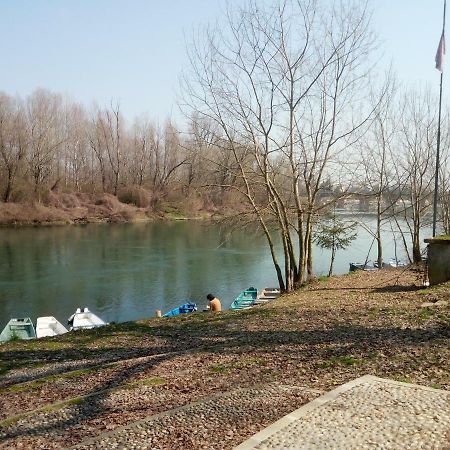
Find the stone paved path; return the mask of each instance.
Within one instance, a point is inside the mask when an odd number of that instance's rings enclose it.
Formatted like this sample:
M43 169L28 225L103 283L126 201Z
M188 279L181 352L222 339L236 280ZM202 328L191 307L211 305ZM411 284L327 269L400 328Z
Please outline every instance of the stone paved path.
M406 383L401 383L365 375L320 397L286 416L235 448L235 450L258 449L262 450L283 449L307 450L346 449L432 450L449 448L450 440L450 391L439 390Z

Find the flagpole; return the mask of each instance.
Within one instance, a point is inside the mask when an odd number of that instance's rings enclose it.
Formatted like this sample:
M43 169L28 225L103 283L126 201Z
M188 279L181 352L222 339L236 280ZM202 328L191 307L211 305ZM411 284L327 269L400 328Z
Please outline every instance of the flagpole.
M441 69L440 80L439 109L438 116L438 122L437 143L436 156L435 179L434 193L433 208L433 237L437 236L436 235L437 209L438 209L438 196L439 184L438 182L439 178L440 156L441 127L441 120L442 98L443 72ZM443 21L442 36L445 36L445 30L446 8L446 0L444 0Z

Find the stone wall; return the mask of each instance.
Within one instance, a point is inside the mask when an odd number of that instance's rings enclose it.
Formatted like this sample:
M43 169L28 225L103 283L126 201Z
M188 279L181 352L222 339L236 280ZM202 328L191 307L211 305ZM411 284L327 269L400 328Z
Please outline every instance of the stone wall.
M441 237L437 237L424 240L429 244L428 249L428 274L430 285L433 285L445 282L450 280L450 236L445 236Z

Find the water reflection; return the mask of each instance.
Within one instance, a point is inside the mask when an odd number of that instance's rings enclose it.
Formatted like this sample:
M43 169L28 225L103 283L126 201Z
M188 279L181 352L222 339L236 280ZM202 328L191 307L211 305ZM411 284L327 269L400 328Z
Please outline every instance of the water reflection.
M123 321L153 316L155 309L169 310L188 300L196 301L201 307L206 303L205 294L212 292L223 300L223 304L226 308L239 292L251 285L258 287L275 285L276 279L264 237L244 231L236 232L229 240L219 226L194 222L176 222L118 225L94 225L42 228L2 229L0 235L0 327L4 326L10 317L31 317L34 321L38 316L53 315L63 322L78 306L87 306L107 321ZM348 262L365 260L371 240L370 236L361 229L358 238L349 250L337 253L335 273L348 272ZM329 253L316 248L314 265L317 274L327 273ZM386 233L386 259L392 258L393 239L391 233Z

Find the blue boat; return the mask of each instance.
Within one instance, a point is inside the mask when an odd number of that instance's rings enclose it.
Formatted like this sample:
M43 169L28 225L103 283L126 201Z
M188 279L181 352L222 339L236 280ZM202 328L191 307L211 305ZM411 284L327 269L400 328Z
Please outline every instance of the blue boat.
M238 297L231 303L230 309L235 310L239 310L248 308L254 306L255 302L257 298L257 289L253 287L249 287L249 288L240 293Z
M197 307L196 303L189 303L191 302L180 305L179 307L175 308L168 312L163 315L162 317L167 317L174 316L182 314L190 313L196 311L197 311Z

